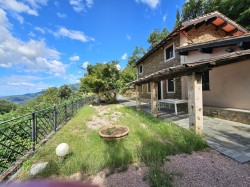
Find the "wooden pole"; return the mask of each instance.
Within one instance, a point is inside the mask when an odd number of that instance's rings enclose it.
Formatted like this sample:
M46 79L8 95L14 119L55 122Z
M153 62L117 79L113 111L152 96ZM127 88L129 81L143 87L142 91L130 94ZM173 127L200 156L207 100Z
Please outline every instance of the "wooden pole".
M203 111L202 92L202 75L200 74L194 73L191 75L189 75L188 80L188 100L189 120L189 129L194 131L194 132L198 134L202 134L203 132Z
M150 83L151 87L151 112L153 117L158 117L158 83L156 82L152 82Z
M140 92L139 87L140 86L136 85L136 109L139 110L140 110L140 104L141 106L140 97Z

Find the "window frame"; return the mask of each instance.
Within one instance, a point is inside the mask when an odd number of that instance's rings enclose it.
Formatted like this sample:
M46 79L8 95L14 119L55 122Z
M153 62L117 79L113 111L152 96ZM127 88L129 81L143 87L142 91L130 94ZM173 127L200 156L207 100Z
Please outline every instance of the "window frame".
M147 83L147 93L151 93L151 83ZM149 88L150 88L150 89L149 90Z
M175 43L171 43L171 44L164 48L164 61L166 62L175 58ZM168 59L166 59L166 50L171 47L172 45L173 47L173 57Z
M167 93L176 93L176 79L174 78L172 79L166 79L166 88L167 90L166 89ZM168 85L168 80L173 80L174 87L174 91L169 91L168 87L169 88L168 86L169 84Z
M143 64L139 65L139 74L142 74L143 73L143 65L141 65ZM141 69L142 71L140 71ZM140 69L140 67L141 67L141 68Z

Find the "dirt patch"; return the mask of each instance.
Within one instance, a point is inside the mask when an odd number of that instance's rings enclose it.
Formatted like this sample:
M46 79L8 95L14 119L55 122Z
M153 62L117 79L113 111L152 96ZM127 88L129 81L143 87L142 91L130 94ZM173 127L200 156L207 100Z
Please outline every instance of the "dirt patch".
M94 130L99 130L101 127L111 125L115 125L119 119L121 117L122 113L117 111L114 111L115 109L109 107L104 105L99 105L101 106L93 106L96 110L97 111L97 115L94 115L91 120L86 123L87 127Z

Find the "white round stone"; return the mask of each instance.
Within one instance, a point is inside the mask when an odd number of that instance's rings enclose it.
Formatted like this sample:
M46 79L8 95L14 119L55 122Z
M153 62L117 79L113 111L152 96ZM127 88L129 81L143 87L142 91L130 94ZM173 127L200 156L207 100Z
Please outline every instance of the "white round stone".
M68 154L69 152L69 145L66 143L62 143L58 145L56 149L56 152L57 156L63 157L64 156Z

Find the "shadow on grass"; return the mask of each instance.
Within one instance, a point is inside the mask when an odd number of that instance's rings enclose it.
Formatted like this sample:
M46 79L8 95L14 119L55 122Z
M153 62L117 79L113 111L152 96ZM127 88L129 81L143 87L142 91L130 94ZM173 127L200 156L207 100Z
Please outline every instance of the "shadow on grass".
M124 138L116 140L104 140L106 145L106 150L105 154L106 156L105 160L106 164L109 168L110 169L110 173L114 173L116 171L126 171L128 168L129 164L131 164L133 160L133 157L131 152L125 147L124 142L126 141L126 137L124 137Z

